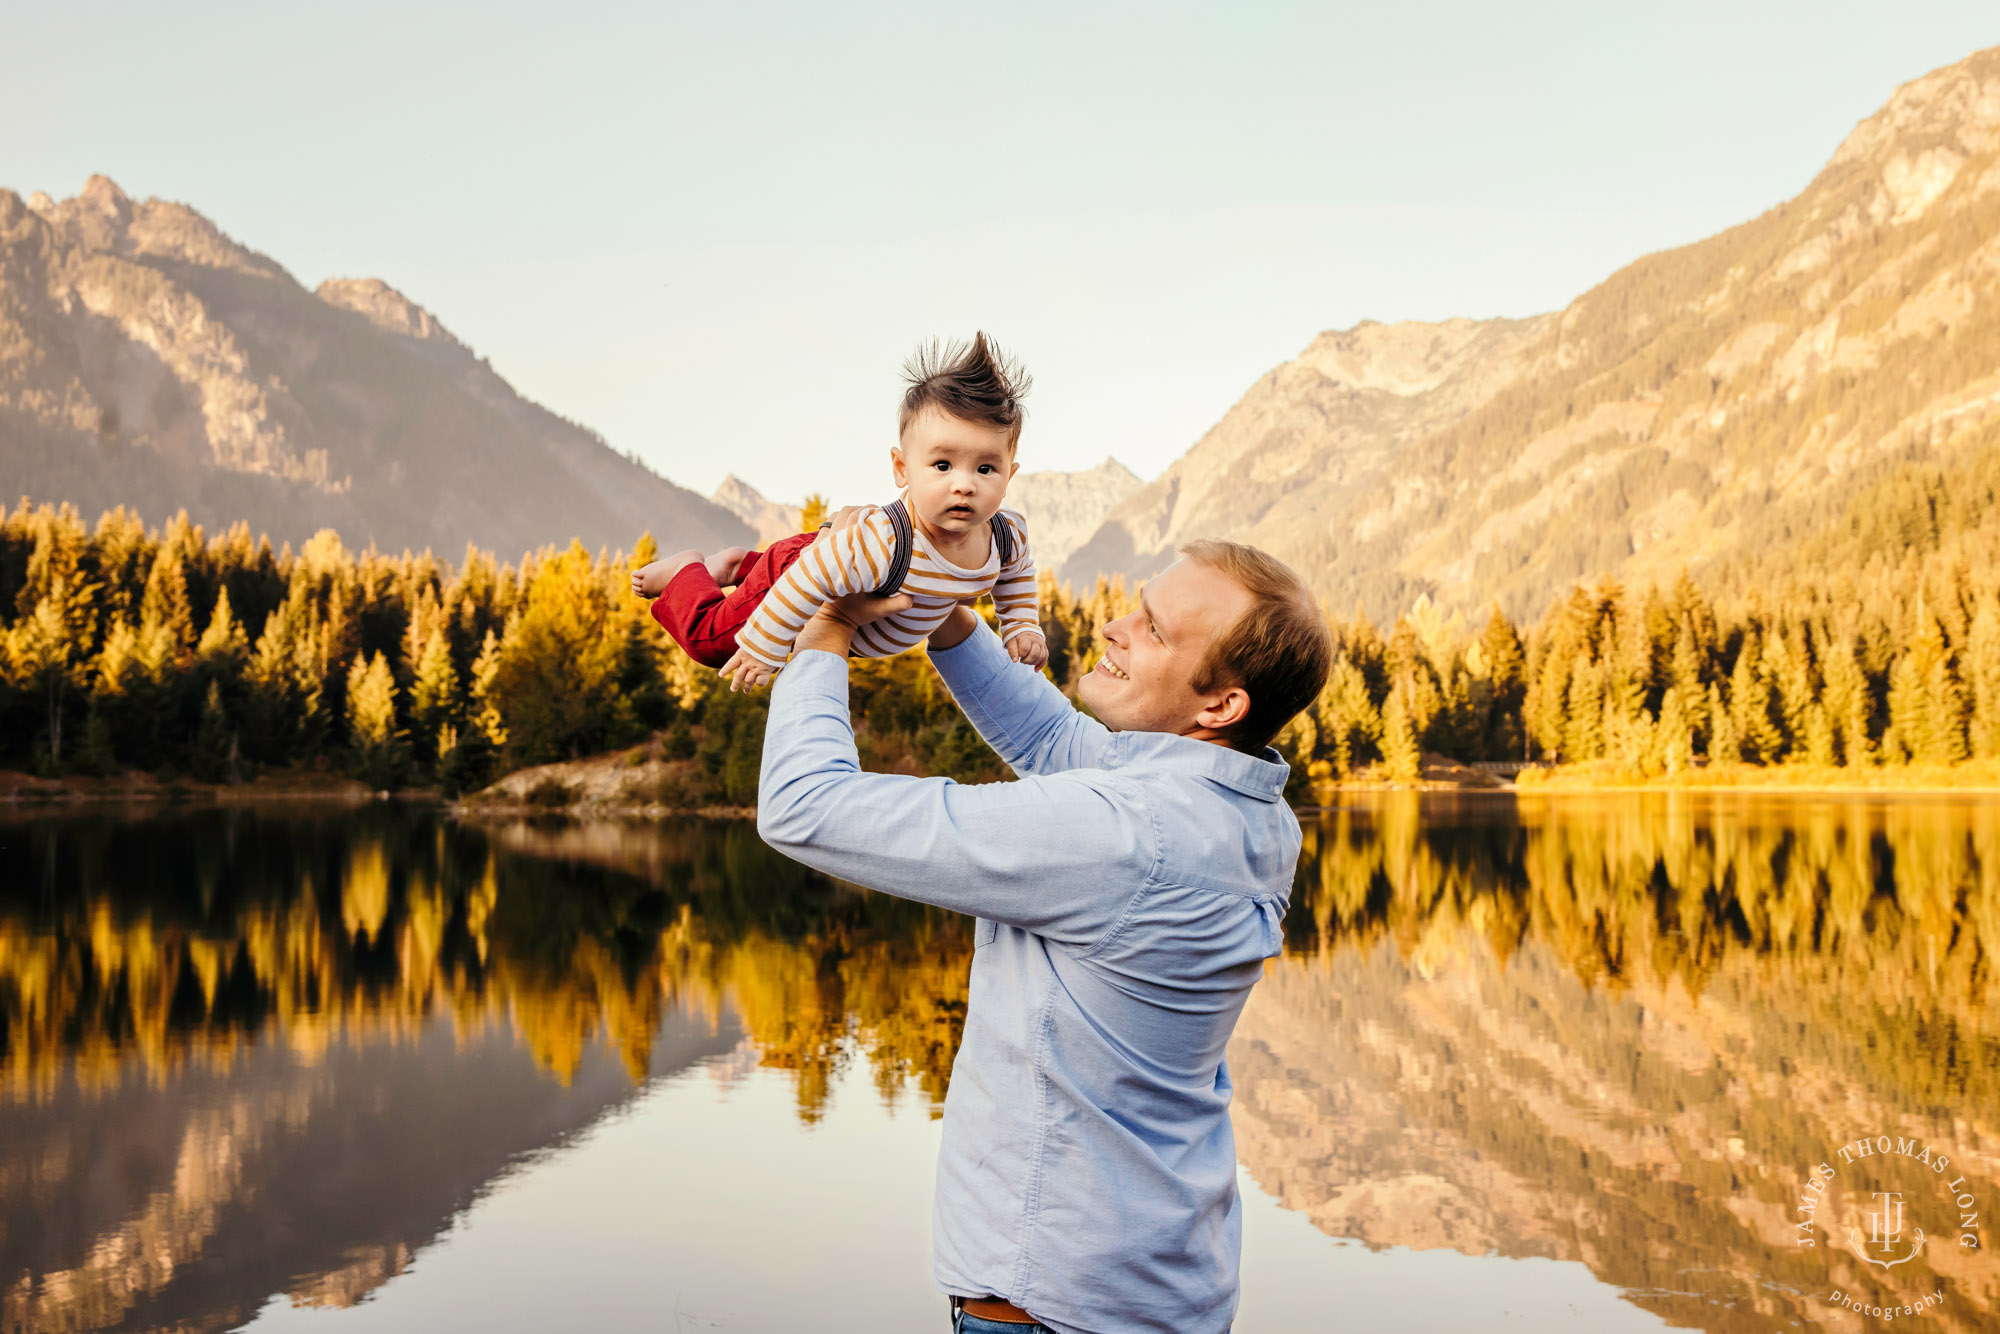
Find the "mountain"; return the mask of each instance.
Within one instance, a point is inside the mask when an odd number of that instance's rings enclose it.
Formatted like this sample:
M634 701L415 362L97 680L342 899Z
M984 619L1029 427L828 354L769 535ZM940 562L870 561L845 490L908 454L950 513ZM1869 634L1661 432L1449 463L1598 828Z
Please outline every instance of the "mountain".
M1116 460L1108 458L1093 469L1069 472L1045 471L1019 474L1008 487L1006 505L1023 513L1029 522L1036 557L1041 568L1056 569L1082 540L1096 530L1110 508L1139 487L1142 481ZM743 521L764 545L799 530L801 507L774 502L731 473L716 490L710 500ZM672 539L660 533L663 544Z
M730 473L710 497L713 503L734 515L750 528L760 548L801 530L801 507L785 505L769 500L748 483Z
M1957 461L2000 445L2000 47L1908 83L1854 130L1800 196L1716 237L1638 260L1560 311L1527 319L1362 325L1317 337L1298 358L1268 373L1178 462L1115 508L1061 570L1073 584L1110 572L1143 578L1168 563L1178 542L1212 534L1258 543L1298 565L1333 605L1391 617L1420 594L1474 610L1497 598L1513 613L1536 612L1572 581L1605 573L1646 581L1758 554L1808 537L1901 463Z
M1009 485L1006 504L1029 520L1029 529L1038 567L1058 570L1071 552L1094 533L1112 507L1143 485L1140 478L1109 456L1100 464L1089 470L1021 473Z
M331 526L350 543L456 552L470 541L509 557L546 543L624 546L646 529L704 549L749 540L737 517L614 452L596 434L523 398L430 313L378 279L332 280L309 292L274 261L237 243L191 207L157 199L136 202L98 175L72 200L0 190L0 495L73 502L88 515L122 503L155 522L182 508L212 528L243 518L275 539L300 540Z

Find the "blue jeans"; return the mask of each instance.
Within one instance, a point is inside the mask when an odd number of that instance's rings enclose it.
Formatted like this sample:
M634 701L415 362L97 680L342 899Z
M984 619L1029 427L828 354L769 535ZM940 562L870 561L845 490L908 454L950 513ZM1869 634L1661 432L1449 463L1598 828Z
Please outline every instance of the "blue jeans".
M1047 1327L1039 1323L1027 1324L992 1321L975 1316L953 1307L952 1314L952 1334L1054 1334Z

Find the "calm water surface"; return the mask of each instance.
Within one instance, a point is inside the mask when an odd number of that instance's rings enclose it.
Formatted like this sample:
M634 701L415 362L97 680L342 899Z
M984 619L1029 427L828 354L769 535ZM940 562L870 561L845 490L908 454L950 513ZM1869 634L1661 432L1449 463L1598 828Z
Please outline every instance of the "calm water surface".
M740 823L462 825L428 810L267 808L0 820L0 1330L943 1330L943 1305L928 1286L928 1212L939 1112L964 1011L971 936L963 919L827 882L773 855ZM1836 1289L1878 1306L1944 1293L1918 1328L2000 1329L2000 1276L1985 1246L2000 1181L2000 802L1750 797L1452 801L1404 795L1312 816L1282 958L1256 990L1230 1053L1246 1218L1242 1331L1864 1330L1883 1322L1829 1304ZM1885 1134L1951 1157L1943 1176L1896 1154L1844 1162L1839 1146ZM1802 1248L1796 1206L1815 1166L1837 1169Z

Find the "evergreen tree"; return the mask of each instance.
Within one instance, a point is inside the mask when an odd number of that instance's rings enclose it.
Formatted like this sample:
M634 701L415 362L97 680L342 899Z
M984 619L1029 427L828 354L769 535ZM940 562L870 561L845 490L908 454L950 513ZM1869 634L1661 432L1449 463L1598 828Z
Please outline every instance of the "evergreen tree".
M1917 628L1910 648L1897 662L1891 677L1890 708L1892 725L1900 751L1913 761L1930 764L1950 764L1966 757L1964 694L1953 667L1941 626L1920 601L1916 614Z
M1485 758L1507 760L1525 758L1526 735L1522 728L1520 716L1527 692L1526 658L1518 632L1495 605L1477 645L1491 692L1485 711L1483 751Z
M428 767L435 766L442 756L440 734L443 729L454 727L459 716L459 680L442 624L430 631L419 656L411 694L410 719L418 762Z
M405 759L403 739L396 726L396 686L386 657L380 651L368 658L356 658L347 677L346 704L353 774L373 788L384 789L396 786L401 780Z
M197 644L196 655L203 665L219 675L232 676L241 669L249 650L247 638L242 627L233 614L228 589L220 590L214 611Z
M1964 691L1949 653L1944 651L1940 642L1935 653L1925 653L1921 644L1917 655L1923 666L1926 730L1920 758L1932 764L1952 764L1967 758L1966 705Z
M1775 710L1781 722L1780 743L1774 754L1801 753L1807 749L1808 712L1819 696L1819 684L1814 678L1813 665L1803 630L1795 628L1772 636L1766 641L1764 667L1774 693Z
M1677 682L1669 686L1663 698L1660 715L1655 733L1655 753L1658 770L1669 776L1676 776L1693 767L1695 737L1689 688Z
M1381 720L1369 696L1366 680L1357 666L1344 653L1337 660L1316 706L1321 753L1328 758L1335 773L1344 779L1374 753L1382 732Z
M1754 638L1746 637L1730 676L1730 700L1732 720L1741 756L1746 761L1757 764L1769 763L1782 752L1785 737L1773 717L1773 696L1768 677L1760 662L1759 646Z
M77 599L66 586L66 581L61 577L35 602L33 612L10 632L6 648L12 675L28 695L40 698L42 768L51 773L61 771L66 719L72 706L72 686L78 664L78 644L74 629Z
M2000 598L1990 586L1979 598L1971 623L1965 655L1965 678L1972 701L1969 746L1972 754L1981 758L2000 758Z
M629 741L636 730L634 711L618 690L623 661L624 627L612 614L612 594L579 543L541 563L532 578L525 607L507 626L492 687L502 712L510 755L522 764L577 757Z
M1604 718L1604 681L1602 672L1587 650L1580 650L1571 661L1561 753L1565 761L1576 762L1602 759L1605 753Z
M175 657L185 654L194 641L193 622L190 608L184 567L177 553L162 549L154 560L143 594L141 609L142 637L149 629L165 637L169 653Z
M1835 643L1824 658L1824 704L1842 763L1856 767L1871 762L1874 752L1870 723L1874 708L1867 680L1857 661L1853 641L1842 639Z
M1421 774L1421 751L1411 716L1402 690L1392 690L1382 713L1381 749L1388 775L1396 781L1415 781Z
M220 680L210 680L204 699L190 765L193 775L204 782L219 783L239 780L235 771L235 741L223 699Z
M1697 637L1689 620L1684 615L1675 628L1669 671L1669 694L1678 694L1681 721L1676 725L1686 730L1687 753L1691 756L1706 745L1708 730L1706 726L1707 685L1697 647ZM1679 741L1669 736L1666 744L1677 745Z
M1836 763L1835 731L1831 717L1822 703L1816 700L1808 705L1802 724L1802 756L1809 764L1829 766Z
M1920 755L1925 747L1927 724L1923 672L1913 653L1906 653L1897 659L1891 671L1888 695L1889 726L1882 739L1882 754L1884 759L1893 763L1906 763Z
M1740 736L1730 707L1717 684L1711 683L1708 688L1707 709L1710 718L1708 756L1711 764L1731 765L1742 762L1743 757Z
M486 633L480 654L474 662L471 687L474 729L482 735L485 747L496 752L507 744L508 736L497 685L500 663L500 639L490 628ZM461 746L466 745L466 738L462 735L458 740Z

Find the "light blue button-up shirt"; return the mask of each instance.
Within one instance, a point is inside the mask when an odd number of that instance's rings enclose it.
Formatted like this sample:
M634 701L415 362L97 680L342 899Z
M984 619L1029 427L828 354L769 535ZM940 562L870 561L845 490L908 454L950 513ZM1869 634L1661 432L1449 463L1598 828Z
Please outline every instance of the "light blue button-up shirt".
M846 661L823 651L796 654L773 688L759 798L759 831L771 845L832 876L977 916L968 1014L947 1097L934 1207L934 1279L950 1295L1006 1297L1062 1334L1212 1334L1229 1328L1237 1305L1240 1229L1225 1047L1263 960L1277 954L1300 838L1298 823L1281 798L1288 771L1273 751L1260 758L1173 734L1111 731L1081 713L1038 672L1013 663L984 626L933 660L970 721L1021 778L988 786L861 772L851 732Z

